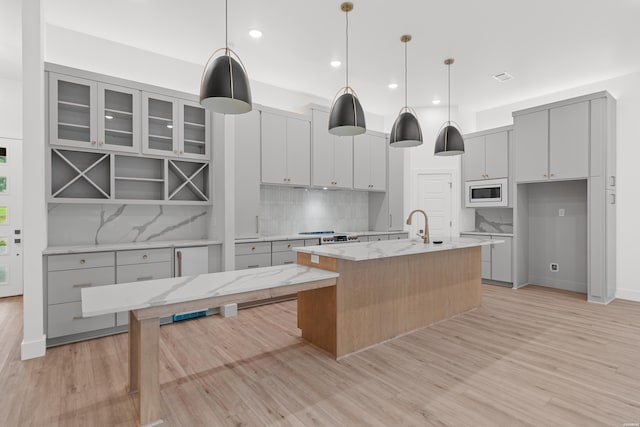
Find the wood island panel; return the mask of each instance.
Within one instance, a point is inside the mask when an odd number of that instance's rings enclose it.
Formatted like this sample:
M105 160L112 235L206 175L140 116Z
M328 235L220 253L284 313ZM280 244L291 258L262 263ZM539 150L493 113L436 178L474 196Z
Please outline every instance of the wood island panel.
M299 292L298 305L298 323L304 338L338 358L480 306L481 274L481 247L473 247L420 254L361 261L351 261L320 256L319 264L311 264L309 254L298 254L298 263L318 268L335 263L335 271L340 273L335 290L335 299L328 295L329 290Z

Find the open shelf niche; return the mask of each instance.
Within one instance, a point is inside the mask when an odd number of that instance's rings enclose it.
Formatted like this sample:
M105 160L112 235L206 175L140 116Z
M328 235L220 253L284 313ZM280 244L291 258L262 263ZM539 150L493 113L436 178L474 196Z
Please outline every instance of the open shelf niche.
M114 170L115 192L115 198L123 200L164 200L165 177L164 159L159 159L119 155L115 155Z

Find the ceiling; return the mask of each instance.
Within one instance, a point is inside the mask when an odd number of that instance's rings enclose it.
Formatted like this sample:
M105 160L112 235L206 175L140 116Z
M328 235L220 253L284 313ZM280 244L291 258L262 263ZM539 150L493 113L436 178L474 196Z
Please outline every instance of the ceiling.
M365 109L378 114L395 114L403 104L403 45L400 41L401 34L411 34L414 38L409 44L409 104L414 107L429 106L435 97L447 102L447 70L442 60L452 56L456 60L452 68L452 103L476 111L626 74L640 70L639 37L640 0L542 0L532 1L502 0L454 0L442 1L406 0L356 0L354 10L349 15L350 41L350 83L358 94ZM229 0L229 41L245 64L251 79L330 99L345 82L345 15L340 10L340 0ZM44 4L47 23L203 65L214 50L224 45L224 2L220 0L117 0L103 1L71 0L46 0ZM515 78L505 83L496 82L491 76L505 70ZM252 39L248 33L254 27L264 33L261 39ZM335 70L328 64L333 59L342 60L343 66ZM392 81L400 84L394 91L386 87Z

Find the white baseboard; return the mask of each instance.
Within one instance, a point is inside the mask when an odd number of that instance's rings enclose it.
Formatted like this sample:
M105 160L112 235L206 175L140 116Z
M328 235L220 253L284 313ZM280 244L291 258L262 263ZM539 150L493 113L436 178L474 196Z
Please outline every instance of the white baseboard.
M616 291L616 295L615 295L617 299L621 299L633 301L640 302L640 290L626 289L619 289L619 287Z
M538 284L541 286L574 292L587 293L587 284L568 280L561 280L543 276L539 277L530 276L528 283L531 284Z
M26 360L41 357L45 355L46 351L46 335L42 335L39 339L35 340L27 341L23 340L21 344L21 360Z

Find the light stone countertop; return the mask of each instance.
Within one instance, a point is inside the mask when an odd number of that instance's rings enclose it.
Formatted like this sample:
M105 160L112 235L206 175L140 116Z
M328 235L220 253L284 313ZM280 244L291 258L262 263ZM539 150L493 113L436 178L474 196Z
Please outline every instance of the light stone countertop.
M221 241L211 240L185 240L181 241L150 241L130 243L117 243L93 245L56 246L48 247L43 251L43 255L49 255L68 254L94 252L117 251L143 249L165 248L188 247L219 245L223 243Z
M324 256L353 261L360 261L426 253L465 248L495 244L505 242L498 240L487 240L472 238L454 238L452 239L443 239L443 244L435 244L433 243L425 244L419 239L408 239L353 243L336 244L320 246L313 246L293 248L294 251L314 255Z
M294 285L307 282L336 278L340 275L334 272L293 264L276 267L269 267L204 274L195 276L170 278L85 288L81 289L82 313L83 317L88 317L184 302L207 298L257 291L285 285Z
M494 232L474 231L461 231L460 234L463 235L479 235L479 236L484 235L499 236L508 237L512 237L515 235L512 233L504 233Z

